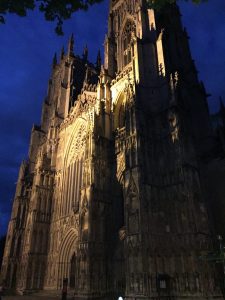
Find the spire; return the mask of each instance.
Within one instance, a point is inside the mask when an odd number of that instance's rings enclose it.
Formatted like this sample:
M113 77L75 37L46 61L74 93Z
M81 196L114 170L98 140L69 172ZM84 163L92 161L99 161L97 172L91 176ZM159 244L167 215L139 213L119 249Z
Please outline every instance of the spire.
M83 53L83 58L86 62L88 58L88 49L87 44L84 48Z
M90 67L87 65L86 65L85 78L84 82L88 84L89 83L90 75Z
M73 34L72 34L69 40L68 47L68 55L71 56L73 55L74 45L74 38Z
M61 50L61 56L60 54L61 61L64 57L65 53L64 46L63 46Z
M99 49L97 56L96 63L96 67L100 72L101 66L101 53Z
M55 53L54 55L52 64L53 68L57 65L57 54Z

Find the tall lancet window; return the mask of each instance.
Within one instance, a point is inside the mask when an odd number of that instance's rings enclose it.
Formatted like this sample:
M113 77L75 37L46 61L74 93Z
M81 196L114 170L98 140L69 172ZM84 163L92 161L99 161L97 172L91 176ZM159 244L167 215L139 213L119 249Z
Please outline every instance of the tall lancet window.
M66 157L65 165L62 176L61 189L61 206L60 208L61 216L67 216L72 212L76 213L78 212L81 194L81 190L83 177L83 164L85 151L86 141L86 123L79 118L76 124L74 132L69 142L69 145Z
M127 22L122 35L122 39L123 55L123 66L125 66L129 64L131 62L132 58L132 48L131 44L132 32L135 33L135 25L133 22L129 21Z

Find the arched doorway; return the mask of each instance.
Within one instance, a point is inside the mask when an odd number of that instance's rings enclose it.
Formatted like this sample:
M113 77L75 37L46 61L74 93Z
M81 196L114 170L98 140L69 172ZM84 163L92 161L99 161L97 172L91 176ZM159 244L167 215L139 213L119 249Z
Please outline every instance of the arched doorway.
M70 289L75 288L76 278L76 272L77 268L76 263L76 256L75 251L70 261L70 267L69 282L69 287L72 288Z
M75 229L70 229L67 233L61 244L60 251L58 267L58 289L62 289L63 281L66 277L68 280L68 287L69 287L73 289L75 287L77 266L76 262L77 244L77 233Z

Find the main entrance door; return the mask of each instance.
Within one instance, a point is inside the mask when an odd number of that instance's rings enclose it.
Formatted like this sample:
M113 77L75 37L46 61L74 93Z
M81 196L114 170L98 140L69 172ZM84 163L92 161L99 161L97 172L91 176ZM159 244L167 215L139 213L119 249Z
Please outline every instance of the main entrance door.
M65 236L61 244L60 254L59 258L58 283L58 289L61 289L63 284L63 280L64 278L68 278L68 287L74 289L75 285L76 275L76 261L77 239L77 231L73 229L70 229Z
M70 288L75 288L75 284L76 270L76 257L75 253L74 253L70 261L70 271L69 284Z

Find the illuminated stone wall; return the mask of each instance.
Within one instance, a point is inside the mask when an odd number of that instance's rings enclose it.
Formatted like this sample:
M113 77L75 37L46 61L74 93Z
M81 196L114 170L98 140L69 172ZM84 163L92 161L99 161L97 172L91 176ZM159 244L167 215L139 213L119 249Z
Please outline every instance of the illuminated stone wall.
M76 299L108 299L122 296L128 299L160 299L157 297L196 299L222 298L214 266L198 259L213 249L207 209L205 203L206 197L201 175L203 162L201 158L210 143L210 123L204 90L197 77L197 73L190 55L187 34L180 21L179 11L176 6L167 7L165 11L156 14L145 6L144 1L128 0L111 1L108 33L105 40L105 51L104 66L95 66L87 61L87 56L81 58L73 54L73 36L70 40L67 54L62 53L58 63L54 60L47 96L43 104L41 126L33 126L28 161L23 163L20 170L7 239L2 268L2 273L9 286L19 290L62 289L63 278L67 278L69 290L75 293Z

